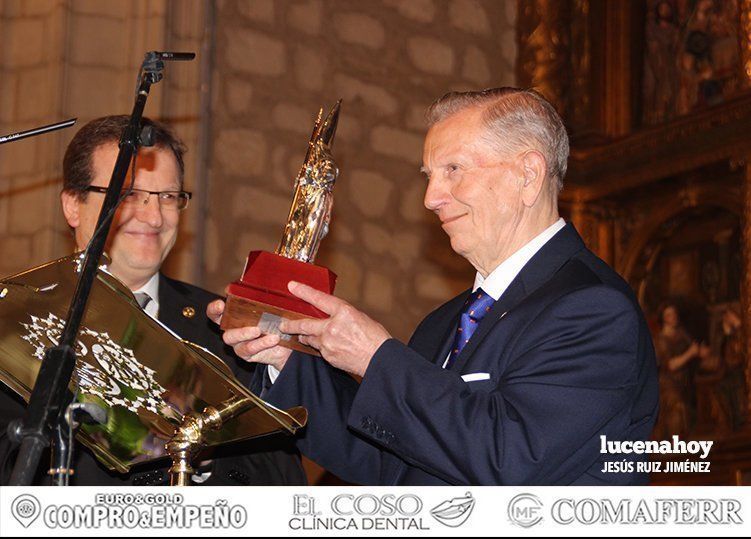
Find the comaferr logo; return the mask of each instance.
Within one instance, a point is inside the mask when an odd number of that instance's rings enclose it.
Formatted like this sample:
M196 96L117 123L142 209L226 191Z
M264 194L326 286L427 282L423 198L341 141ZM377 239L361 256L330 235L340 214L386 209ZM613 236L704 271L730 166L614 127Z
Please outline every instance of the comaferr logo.
M530 528L543 520L543 505L539 498L532 494L524 493L516 496L509 502L507 514L510 522L515 525L526 528Z
M552 520L560 524L648 524L720 524L725 525L742 524L743 520L740 514L742 506L738 499L656 499L652 500L642 499L635 500L629 499L612 500L587 498L578 500L565 498L557 500L552 506L551 511Z

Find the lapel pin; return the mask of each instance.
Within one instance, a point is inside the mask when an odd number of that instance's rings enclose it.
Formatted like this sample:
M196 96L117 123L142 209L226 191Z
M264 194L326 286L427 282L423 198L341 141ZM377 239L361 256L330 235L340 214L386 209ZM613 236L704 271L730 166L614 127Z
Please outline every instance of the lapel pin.
M193 318L195 316L196 312L194 308L190 306L187 306L183 308L182 313L183 316L189 319Z

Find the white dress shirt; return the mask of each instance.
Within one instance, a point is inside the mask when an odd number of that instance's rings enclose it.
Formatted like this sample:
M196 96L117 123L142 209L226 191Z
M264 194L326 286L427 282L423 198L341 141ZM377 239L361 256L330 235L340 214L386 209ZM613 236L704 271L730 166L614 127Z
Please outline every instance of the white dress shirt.
M565 221L561 217L558 220L514 253L493 270L487 277L483 277L478 271L476 275L473 288L473 292L482 287L485 292L497 301L531 258L559 231L565 226Z

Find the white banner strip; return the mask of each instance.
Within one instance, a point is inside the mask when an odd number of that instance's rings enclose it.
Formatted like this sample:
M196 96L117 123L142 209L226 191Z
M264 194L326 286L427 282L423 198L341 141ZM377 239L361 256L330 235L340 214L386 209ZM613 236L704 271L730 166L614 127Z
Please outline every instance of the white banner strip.
M109 533L127 536L201 535L248 536L372 535L377 536L623 536L676 533L685 536L746 536L751 515L751 487L325 487L193 487L189 488L1 487L0 492L0 536L99 536Z

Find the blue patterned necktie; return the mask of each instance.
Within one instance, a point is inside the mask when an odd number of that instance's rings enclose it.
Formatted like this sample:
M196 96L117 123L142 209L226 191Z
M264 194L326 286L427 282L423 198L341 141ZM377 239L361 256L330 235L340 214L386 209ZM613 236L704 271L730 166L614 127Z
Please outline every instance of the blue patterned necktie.
M449 358L445 366L446 370L451 367L476 330L484 316L489 312L495 300L479 287L475 292L471 293L464 306L454 340Z

